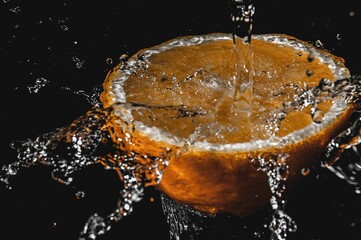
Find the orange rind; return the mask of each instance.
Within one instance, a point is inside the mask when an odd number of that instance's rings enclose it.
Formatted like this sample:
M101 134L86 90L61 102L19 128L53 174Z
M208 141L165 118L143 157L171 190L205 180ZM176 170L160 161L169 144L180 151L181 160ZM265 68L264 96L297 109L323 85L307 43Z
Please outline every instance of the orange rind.
M291 184L302 177L302 169L312 169L320 165L327 144L348 126L354 107L341 97L329 99L324 98L317 105L318 110L322 112L322 121L314 121L310 113L312 106L296 107L291 111L282 111L285 102L293 102L296 95L318 85L321 79L335 80L351 76L342 59L301 40L282 34L262 34L253 36L251 43L254 73L252 110L248 112L237 108L237 104L228 92L233 86L231 80L235 71L234 45L231 34L216 33L206 35L180 37L150 48L144 49L135 54L125 63L121 63L109 72L105 80L101 100L105 107L113 107L114 120L109 123L112 127L112 138L120 143L121 150L134 153L140 158L161 158L169 161L160 181L155 186L174 200L206 213L226 213L239 216L245 216L268 204L271 196L266 174L255 167L251 160L262 158L274 158L283 153L287 158L288 171L287 184Z

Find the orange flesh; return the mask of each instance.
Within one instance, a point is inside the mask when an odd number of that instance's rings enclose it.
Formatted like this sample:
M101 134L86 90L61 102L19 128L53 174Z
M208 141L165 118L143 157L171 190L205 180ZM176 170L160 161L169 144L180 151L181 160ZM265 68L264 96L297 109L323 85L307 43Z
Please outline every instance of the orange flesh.
M247 142L256 139L266 139L273 134L284 136L311 123L312 120L308 109L303 112L294 113L292 118L297 118L297 121L290 121L286 120L287 124L282 124L279 131L272 129L267 130L263 128L274 112L282 107L283 102L292 101L295 94L307 86L312 87L318 84L321 78L326 78L333 80L334 76L328 66L315 59L311 62L307 60L308 53L297 51L291 48L255 39L252 43L254 58L254 69L255 73L253 86L254 100L252 104L253 113L238 111L231 94L232 80L235 70L234 46L232 41L228 40L208 42L200 45L173 48L159 54L155 54L150 57L146 73L140 73L130 76L124 86L128 102L133 102L153 106L185 106L191 111L195 108L204 113L191 117L177 117L167 116L160 110L151 110L157 121L146 122L144 115L150 114L144 109L133 113L134 118L148 125L157 127L164 130L172 135L186 138L195 131L196 127L200 125L208 125L215 122L223 126L232 127L232 130L222 135L223 143ZM213 137L206 140L210 142L217 142L221 140ZM213 88L209 87L216 78L218 86ZM311 71L313 76L307 76L305 71ZM194 73L199 74L190 78Z

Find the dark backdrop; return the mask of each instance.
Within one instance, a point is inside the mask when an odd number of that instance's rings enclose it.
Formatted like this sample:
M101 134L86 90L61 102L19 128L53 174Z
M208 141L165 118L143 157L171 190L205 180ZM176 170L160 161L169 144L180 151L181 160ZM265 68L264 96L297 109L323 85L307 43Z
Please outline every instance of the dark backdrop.
M141 1L135 0L108 1L31 0L3 0L0 4L0 19L1 106L0 111L1 145L0 165L15 161L17 155L9 146L10 141L30 138L66 125L92 107L84 97L72 93L78 89L89 93L103 81L107 72L118 63L122 54L132 54L143 48L151 46L181 35L202 34L213 32L232 32L232 27L226 0ZM52 180L47 167L37 167L26 169L10 179L13 190L9 191L0 186L0 239L21 239L25 235L27 239L58 239L75 240L88 217L95 212L105 215L115 208L119 187L119 181L114 173L95 166L82 171L76 176L79 187L86 190L84 199L77 199L73 190ZM321 41L325 49L345 59L352 74L361 73L361 45L358 37L361 24L361 10L356 0L312 1L297 1L276 0L272 1L254 1L256 12L254 20L254 33L285 33L313 43L317 40ZM297 232L290 234L289 239L316 240L349 239L361 239L361 200L352 187L329 172L321 172L317 181L300 187L288 200L287 211L295 220L299 227ZM163 240L169 239L168 226L160 208L159 196L155 190L149 188L142 202L136 205L133 214L113 226L112 230L101 239L138 239L145 238ZM49 83L35 94L29 93L28 86L33 86L37 78L46 79Z

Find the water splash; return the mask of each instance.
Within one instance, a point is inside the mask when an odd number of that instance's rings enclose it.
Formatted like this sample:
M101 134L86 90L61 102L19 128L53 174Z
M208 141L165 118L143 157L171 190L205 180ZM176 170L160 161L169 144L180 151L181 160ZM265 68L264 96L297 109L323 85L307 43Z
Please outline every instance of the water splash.
M160 180L163 171L168 163L168 158L155 158L138 154L131 149L126 148L124 142L132 143L132 133L129 127L128 139L119 139L115 142L109 134L114 129L106 123L115 121L114 109L124 105L114 106L108 109L95 108L76 120L70 125L42 135L33 140L15 141L10 145L18 152L17 161L1 168L0 180L10 188L9 178L16 175L21 169L38 165L44 165L52 167L52 175L53 179L66 185L71 185L73 181L73 173L93 164L102 164L104 168L116 171L123 184L118 204L115 211L106 216L101 216L96 213L90 216L81 233L79 240L96 239L110 230L113 224L132 213L134 203L142 199L145 186L157 184ZM251 160L258 170L266 173L272 196L270 200L273 211L272 220L268 226L273 233L273 239L285 240L289 232L296 231L297 226L290 216L284 210L286 202L284 198L285 185L288 175L287 155L262 156ZM358 96L361 80L357 75L350 78L338 80L332 83L325 79L321 81L319 85L301 92L293 102L285 105L284 113L311 104L321 97L325 99L342 96L350 102L355 102ZM360 142L360 118L353 125L338 136L329 144L326 154L326 158L332 161L337 160L344 151L354 149ZM182 219L178 224L173 223L173 234L187 230L181 229L179 225L192 227L187 223L181 224L188 219ZM360 162L353 162L349 169L352 174L357 174L361 168ZM329 162L329 169L336 169L339 175L345 177L344 168L331 167L331 162ZM193 115L191 109L176 110L177 114ZM126 123L121 119L116 120L127 128L132 123ZM194 132L197 141L204 130ZM352 177L347 177L349 182L356 183ZM84 197L83 193L79 192L76 197ZM202 230L198 227L193 227L197 232ZM190 146L195 140L190 137ZM79 91L80 96L85 93ZM143 108L147 106L133 106ZM173 109L163 109L168 111ZM84 94L89 98L90 95ZM119 150L124 149L128 151Z
M286 201L284 197L284 193L286 189L285 183L289 174L287 160L288 156L284 154L275 155L261 156L255 159L250 159L251 163L255 166L257 171L261 171L265 173L268 178L268 182L271 192L271 197L270 202L273 212L272 219L268 227L272 232L271 240L284 240L288 237L288 232L294 232L297 230L297 226L295 222L285 211Z
M72 57L73 62L75 62L75 64L76 68L81 69L84 67L85 61L86 60L82 60L76 56Z
M157 184L160 181L162 173L167 164L167 159L163 159L137 155L135 152L121 152L119 145L127 139L118 139L119 142L113 141L109 135L110 127L106 123L109 119L115 117L112 113L113 109L99 109L95 108L79 118L67 127L60 128L55 131L38 136L35 140L30 140L13 142L11 145L18 153L17 157L18 161L2 167L0 173L0 181L6 184L10 190L11 188L9 178L17 174L22 169L38 165L45 165L52 168L52 178L61 183L67 185L71 185L73 181L73 173L94 164L101 164L108 170L115 170L123 184L123 188L120 192L118 204L115 211L104 217L100 216L96 213L90 216L88 220L80 234L79 240L91 239L93 240L104 234L111 229L112 224L122 219L133 211L133 203L138 202L142 199L144 192L144 187ZM79 192L76 197L84 197L83 193Z
M18 162L2 167L0 175L0 180L10 187L9 178L17 174L21 169L41 164L52 167L52 177L57 181L70 186L73 182L73 173L93 164L101 164L107 169L116 171L123 184L117 208L107 216L101 216L96 213L89 218L80 235L80 239L96 239L110 230L113 223L130 214L133 210L133 203L140 201L144 195L144 186L155 185L160 181L163 171L167 165L169 158L165 156L161 158L139 154L132 149L133 122L126 122L114 114L115 109L124 108L125 104L117 104L108 109L100 109L101 105L97 98L98 94L90 95L80 90L75 93L84 96L96 107L75 121L71 125L40 136L33 140L13 142L12 146L18 153ZM272 220L268 227L274 234L272 239L285 240L289 232L296 231L297 226L290 216L285 213L284 208L286 203L283 197L285 189L285 182L287 178L287 156L281 154L270 156L261 156L257 159L251 159L258 169L266 174L272 195L270 202L274 212ZM327 79L322 79L318 86L301 90L296 87L297 93L293 101L284 104L280 112L279 119L291 111L311 106L311 114L315 123L323 122L322 112L317 107L317 103L336 98L343 98L350 103L357 102L360 93L361 79L360 75L349 78L340 79L333 82ZM186 117L201 116L206 113L200 108L183 106L170 106L158 109L174 117ZM359 135L359 128L355 127L337 138L329 147L330 157L335 150L341 148L350 135L352 140L343 149L351 149L359 143L359 139L353 137ZM222 132L227 130L211 124L198 127L188 139L183 150L202 138L204 133L210 133L222 138ZM203 71L198 71L185 79L176 79L178 87L183 83L202 75L214 81L205 82L211 86L218 84L209 72ZM136 66L121 65L120 70L136 75L136 70L140 70L141 74L146 74L145 61L138 61ZM125 128L127 132L122 139L113 139L109 133L116 131L107 123L116 122ZM158 107L133 104L131 108L139 113L142 109L149 112ZM360 165L354 163L352 171L357 172Z
M37 78L34 84L35 85L29 86L28 85L28 90L31 94L36 93L38 93L39 90L47 85L50 81L44 78Z
M168 224L169 226L169 232L170 240L193 239L203 231L206 226L203 222L204 222L215 217L215 214L208 214L197 211L190 207L190 206L178 204L171 199L167 196L165 194L161 193L162 208Z
M9 8L9 11L13 13L18 14L21 12L21 7L19 6L14 6L16 7Z
M97 85L99 86L95 86L92 90L91 93L87 93L87 92L83 90L77 90L72 92L75 94L84 97L87 101L89 103L94 107L97 108L103 108L103 103L100 101L99 96L103 90L103 88L101 85ZM71 90L67 88L63 88L65 90L69 90L69 91Z
M327 79L322 79L317 86L303 90L290 102L284 103L282 113L279 113L279 119L283 119L286 114L291 111L303 109L308 106L312 106L310 112L312 118L315 123L322 123L323 119L323 112L317 108L318 103L333 99L340 98L345 100L348 104L353 104L356 109L355 116L356 119L351 120L352 125L335 137L327 146L322 163L322 167L326 167L338 177L345 180L349 184L355 186L355 191L357 194L361 193L360 189L361 179L360 174L361 168L359 144L361 143L361 118L359 112L359 104L361 85L361 76L355 75L349 78L339 79L333 82ZM274 213L269 228L273 233L270 239L285 240L288 232L293 232L297 230L297 225L292 219L284 210L286 202L283 195L286 188L285 184L288 174L287 156L283 154L278 155L261 156L257 159L251 159L251 162L255 165L257 170L267 174L269 184L272 195L270 201ZM310 173L310 169L302 169L301 173L305 176ZM344 153L347 152L348 156L345 158ZM342 156L342 161L337 162Z
M360 194L361 181L361 177L360 173L361 169L361 153L360 149L361 137L361 117L359 114L355 117L356 119L352 125L335 137L328 145L326 149L325 156L325 160L321 162L321 166L328 169L338 177L354 187L355 193Z
M322 111L316 106L320 103L329 100L333 100L337 98L343 99L348 104L358 104L360 96L361 86L361 75L355 75L349 78L344 78L332 81L326 78L321 79L318 85L314 87L308 87L295 96L293 100L289 102L285 102L282 109L283 113L280 116L281 119L288 113L295 110L301 110L309 106L312 106L310 112L313 120L317 123L321 123L323 119L322 116Z

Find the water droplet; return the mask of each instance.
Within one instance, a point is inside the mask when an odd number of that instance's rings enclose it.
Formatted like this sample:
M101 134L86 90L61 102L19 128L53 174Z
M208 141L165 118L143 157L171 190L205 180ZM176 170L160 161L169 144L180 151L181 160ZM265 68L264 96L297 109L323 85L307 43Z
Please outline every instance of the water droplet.
M311 172L312 171L308 168L302 168L301 173L303 176L306 176L310 174Z
M319 89L324 92L328 91L332 88L333 84L332 81L326 78L322 78L320 82L319 83Z
M316 40L315 44L317 48L323 48L323 42L322 44L321 40Z
M108 58L107 57L106 62L108 65L112 65L113 63L113 59L112 58Z
M232 6L231 19L234 25L233 38L235 43L235 41L236 37L240 37L245 43L249 43L251 40L252 25L252 21L255 10L255 9L252 4L251 1L244 1L232 0L234 1L230 1L230 4L234 6Z
M315 109L312 113L311 111L312 120L316 123L322 123L324 119L324 115L323 111L319 109Z
M72 59L75 63L76 64L76 68L81 69L83 66L85 62L84 60L80 60L78 57L74 56Z
M68 31L69 29L70 28L66 25L66 21L61 19L59 20L58 21L58 25L60 25L60 28L64 31Z
M50 82L47 79L43 78L37 78L33 86L28 86L28 89L29 93L38 93L39 90L47 85Z
M11 8L8 10L10 11L17 14L17 12L18 14L21 10L20 6L15 6L17 7Z
M122 54L119 58L120 63L121 62L124 62L130 57L126 54Z
M80 191L76 192L76 197L77 199L81 199L85 197L85 192L83 191Z
M68 31L69 29L69 27L65 25L63 25L59 27L64 31Z
M257 238L261 238L262 236L261 232L260 231L256 231L255 233L254 231L254 237Z

